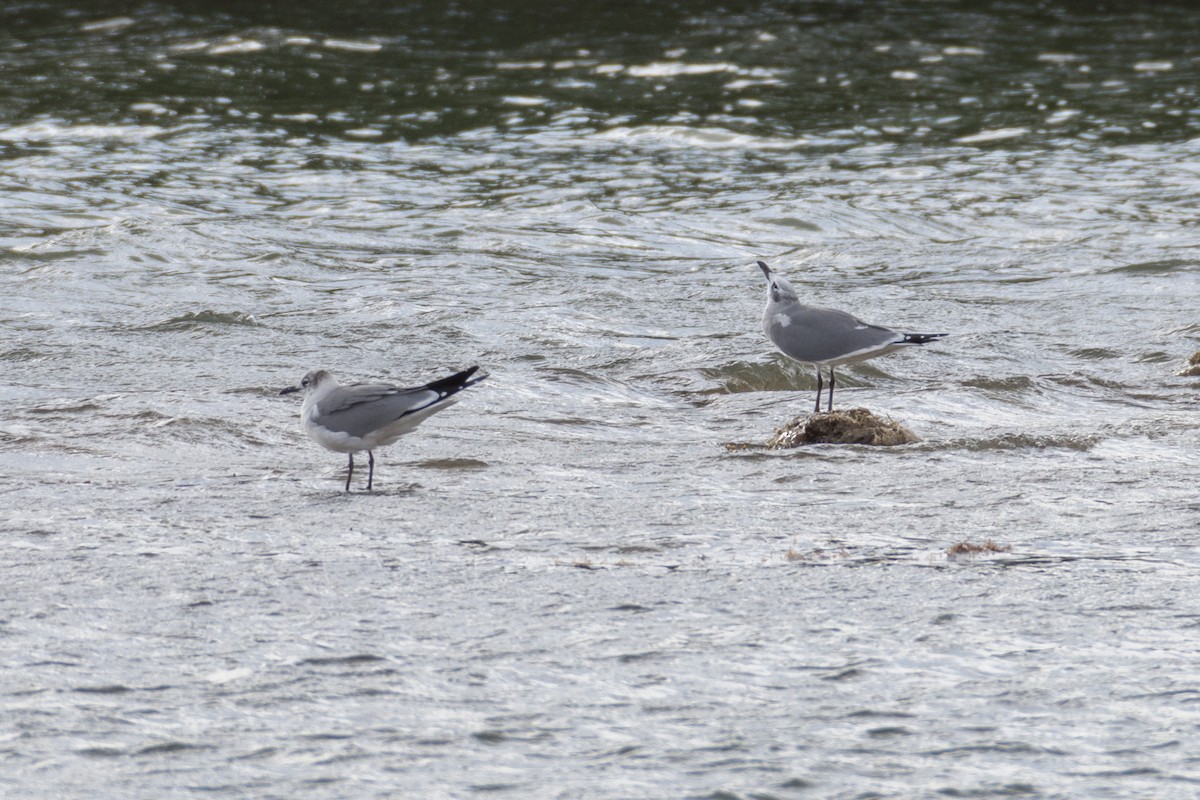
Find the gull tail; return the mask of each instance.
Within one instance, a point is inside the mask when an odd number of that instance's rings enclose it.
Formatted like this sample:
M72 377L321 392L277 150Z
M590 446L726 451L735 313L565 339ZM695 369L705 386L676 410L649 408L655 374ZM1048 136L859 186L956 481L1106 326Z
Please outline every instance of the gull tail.
M920 345L941 339L949 335L945 333L925 334L909 333L904 333L901 343L905 344Z
M449 376L429 383L423 388L437 392L440 400L447 398L485 379L488 374L483 374L472 379L473 375L479 370L477 365Z

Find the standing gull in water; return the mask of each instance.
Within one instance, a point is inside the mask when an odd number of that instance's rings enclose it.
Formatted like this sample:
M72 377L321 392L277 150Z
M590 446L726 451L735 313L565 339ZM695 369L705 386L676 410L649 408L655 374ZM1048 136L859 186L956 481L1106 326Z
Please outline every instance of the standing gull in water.
M309 436L327 449L349 454L349 465L345 488L348 492L354 467L353 453L366 450L369 461L368 492L372 489L374 461L373 449L392 443L415 428L425 419L457 402L457 393L483 380L487 375L471 378L479 367L474 367L418 387L404 388L383 384L339 384L332 374L324 370L314 370L305 375L299 385L283 389L280 394L304 392L301 416L304 427Z
M920 345L942 338L948 334L925 334L903 333L887 328L866 323L843 311L803 305L791 284L761 261L757 261L769 283L763 318L763 328L768 337L779 351L793 360L815 366L818 379L817 396L814 412L819 413L823 384L822 367L829 367L829 394L827 410L832 411L835 382L834 366L865 360L906 347Z

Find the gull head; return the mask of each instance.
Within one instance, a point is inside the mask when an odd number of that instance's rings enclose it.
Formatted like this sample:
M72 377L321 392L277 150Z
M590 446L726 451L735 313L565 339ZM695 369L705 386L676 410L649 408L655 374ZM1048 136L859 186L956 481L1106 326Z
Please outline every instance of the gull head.
M762 270L768 282L767 299L769 303L798 302L798 295L787 280L769 268L765 262L757 261L758 265Z
M307 395L313 393L324 383L329 382L336 384L336 381L330 372L323 370L313 370L306 374L298 385L287 387L280 391L280 395L301 392Z

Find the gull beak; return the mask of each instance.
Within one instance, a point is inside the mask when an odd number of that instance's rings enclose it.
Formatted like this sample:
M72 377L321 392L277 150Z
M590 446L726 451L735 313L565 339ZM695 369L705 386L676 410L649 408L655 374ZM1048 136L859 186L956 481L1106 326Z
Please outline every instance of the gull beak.
M761 261L757 261L757 264L762 270L767 279L770 280L771 274L771 269L767 266L765 262Z
M301 387L297 386L290 386L283 389L279 392L280 395L284 395L299 392Z

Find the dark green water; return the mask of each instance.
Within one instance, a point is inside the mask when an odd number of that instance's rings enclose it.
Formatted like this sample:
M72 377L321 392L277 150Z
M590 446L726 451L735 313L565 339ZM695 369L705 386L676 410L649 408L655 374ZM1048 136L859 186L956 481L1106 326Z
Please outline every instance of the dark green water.
M459 4L292 3L26 4L0 9L0 330L0 580L0 795L16 797L303 797L540 798L1187 797L1200 775L1195 759L1200 409L1196 379L1176 374L1200 344L1196 198L1200 195L1200 40L1192 7L1033 3ZM761 330L762 258L789 277L809 301L905 329L952 331L944 342L840 371L838 403L892 415L924 439L902 448L820 447L780 454L725 450L725 442L759 441L812 403L813 375L775 355ZM318 366L345 378L417 383L478 362L492 377L410 437L376 453L375 493L342 493L344 458L307 440L283 388ZM992 540L997 553L952 557L952 545Z

